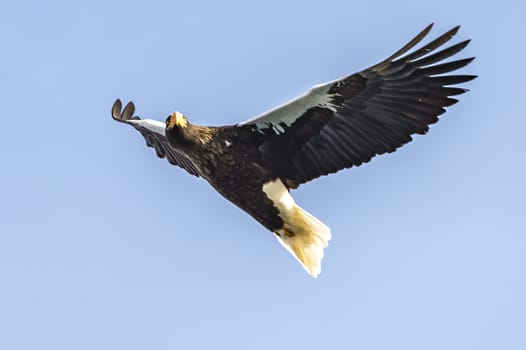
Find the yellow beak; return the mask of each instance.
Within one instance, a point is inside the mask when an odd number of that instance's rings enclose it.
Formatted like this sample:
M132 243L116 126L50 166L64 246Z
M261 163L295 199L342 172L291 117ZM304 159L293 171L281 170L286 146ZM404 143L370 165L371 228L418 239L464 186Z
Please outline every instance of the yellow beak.
M173 112L170 116L170 119L168 124L168 128L173 128L177 126L180 127L186 127L187 125L187 120L182 113L175 111L177 112Z

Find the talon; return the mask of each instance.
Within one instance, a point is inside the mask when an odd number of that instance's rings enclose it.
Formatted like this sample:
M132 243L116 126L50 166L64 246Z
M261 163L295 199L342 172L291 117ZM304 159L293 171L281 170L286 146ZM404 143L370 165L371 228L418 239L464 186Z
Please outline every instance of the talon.
M295 236L294 232L288 230L284 228L282 228L276 231L274 231L272 232L278 236L278 237L282 237L285 236L290 238Z

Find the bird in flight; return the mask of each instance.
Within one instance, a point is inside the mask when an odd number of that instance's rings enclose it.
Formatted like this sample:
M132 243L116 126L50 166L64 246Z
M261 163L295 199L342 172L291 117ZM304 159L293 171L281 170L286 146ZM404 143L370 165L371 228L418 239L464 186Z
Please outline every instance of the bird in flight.
M113 120L131 125L142 134L148 146L154 148L158 157L167 159L169 163L180 167L192 175L203 178L224 197L246 212L274 234L279 242L294 256L311 276L317 277L321 271L321 261L331 236L331 228L297 205L291 195L290 190L319 177L368 162L376 155L393 152L411 140L413 134L425 134L446 108L458 101L452 97L468 91L455 85L475 79L475 75L459 75L452 72L469 64L474 57L443 62L466 47L470 40L442 48L459 30L459 25L419 48L415 48L431 30L432 23L395 53L380 63L354 74L326 83L314 86L307 93L252 119L230 126L201 126L193 124L180 112L172 112L164 122L134 116L135 106L131 101L122 110L122 103L117 98L112 109Z

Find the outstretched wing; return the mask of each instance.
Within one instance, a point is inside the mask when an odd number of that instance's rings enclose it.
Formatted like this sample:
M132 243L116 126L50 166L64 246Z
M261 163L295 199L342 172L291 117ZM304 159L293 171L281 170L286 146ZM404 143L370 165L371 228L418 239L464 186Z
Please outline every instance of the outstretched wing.
M473 75L447 75L469 63L475 58L469 58L442 63L447 58L457 53L468 45L469 39L439 51L435 51L457 33L459 27L454 28L412 53L406 54L428 34L433 25L429 25L405 46L384 61L360 72L335 81L313 87L307 94L251 120L238 124L242 128L249 128L261 143L260 151L276 165L276 171L289 187L294 187L318 177L367 162L376 155L394 151L411 140L412 134L426 134L429 125L437 121L439 115L445 112L444 108L458 102L450 96L462 94L468 90L451 86L475 79Z
M134 104L130 101L125 107L123 111L121 100L117 99L112 108L112 116L114 120L131 125L140 132L145 139L147 146L154 148L158 157L167 159L170 164L178 166L184 169L189 173L196 176L200 175L199 171L191 161L171 146L165 136L165 124L158 121L147 119L141 119L137 116L133 116L135 109Z

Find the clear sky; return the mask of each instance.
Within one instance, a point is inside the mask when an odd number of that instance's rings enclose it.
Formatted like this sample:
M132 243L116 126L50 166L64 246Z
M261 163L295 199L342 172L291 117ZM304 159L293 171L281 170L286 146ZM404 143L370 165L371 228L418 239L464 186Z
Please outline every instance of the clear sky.
M396 1L191 1L83 1L8 1L0 12L1 169L0 174L0 349L90 349L441 349L526 349L526 287L525 158L524 13L522 2ZM393 154L379 157L366 165L314 181L292 192L299 204L332 227L333 238L325 252L322 275L314 281L262 226L214 192L208 184L157 158L134 129L112 121L109 109L116 98L135 101L138 115L163 121L174 109L185 113L193 123L209 125L231 124L248 119L307 90L311 86L361 70L389 56L430 22L436 22L432 37L460 23L462 27L455 42L469 38L474 40L459 57L478 57L463 73L480 75L478 79L465 85L469 89L429 132Z

